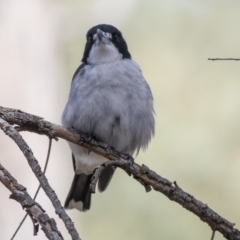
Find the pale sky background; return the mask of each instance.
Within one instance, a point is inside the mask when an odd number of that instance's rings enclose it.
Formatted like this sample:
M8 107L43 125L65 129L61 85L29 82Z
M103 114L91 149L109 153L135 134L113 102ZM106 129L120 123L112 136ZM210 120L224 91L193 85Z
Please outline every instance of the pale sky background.
M207 57L240 57L240 1L213 0L209 1L191 0L180 1L136 0L87 0L56 1L32 0L0 0L0 105L18 109L41 116L50 121L60 123L61 114L67 99L72 75L80 63L85 43L85 35L88 29L97 24L104 23L112 24L121 30L127 42L133 58L140 66L152 90L155 99L156 121L156 134L147 150L140 153L136 160L140 164L144 163L162 176L172 181L176 180L180 187L208 205L214 210L240 228L240 94L240 62L210 62ZM123 239L132 240L193 240L210 239L211 231L207 224L203 223L194 215L155 191L146 194L142 186L119 169L106 192L93 194L91 211L84 213L76 211L68 211L83 240ZM73 176L70 150L64 140L54 142L47 174L50 183L63 204L69 189ZM30 194L34 195L38 184L25 159L15 144L0 131L0 154L1 162L20 183L25 186ZM9 199L9 191L0 184L0 239L9 240L25 213L17 202ZM46 137L28 133L22 133L42 166L46 158L48 141ZM51 217L55 219L66 240L70 238L61 221L55 214L50 202L41 190L37 200ZM31 220L27 219L15 240L35 239L40 240L46 238L41 230L37 237L33 237ZM218 232L214 240L224 239Z

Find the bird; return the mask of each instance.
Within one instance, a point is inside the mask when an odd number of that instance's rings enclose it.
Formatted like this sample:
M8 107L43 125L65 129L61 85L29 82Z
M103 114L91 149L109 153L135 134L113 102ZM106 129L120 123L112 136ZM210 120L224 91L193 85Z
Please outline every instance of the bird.
M100 24L91 28L86 35L86 42L84 51L80 66L78 67L73 76L68 100L62 114L62 125L75 131L86 134L97 140L105 143L114 148L118 151L127 153L131 156L138 153L140 149L146 149L155 132L155 113L153 105L153 96L150 88L144 77L140 68L137 63L133 60L129 52L127 44L122 34L116 27L106 24ZM90 209L91 203L91 193L90 188L91 178L96 168L109 160L81 146L68 142L72 155L73 166L75 174L72 184L64 205L66 209L74 209L84 212ZM115 171L115 167L109 166L104 169L98 181L98 188L99 192L105 191Z

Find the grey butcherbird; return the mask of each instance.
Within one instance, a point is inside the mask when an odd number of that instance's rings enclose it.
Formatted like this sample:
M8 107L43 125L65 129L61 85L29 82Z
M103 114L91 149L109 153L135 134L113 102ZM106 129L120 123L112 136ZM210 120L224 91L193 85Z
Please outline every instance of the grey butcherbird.
M140 70L139 66L132 60L126 43L120 31L111 25L101 24L90 29L87 34L87 40L84 53L81 64L76 71L73 77L68 101L62 115L62 124L66 127L72 128L78 131L92 136L98 140L106 143L119 151L125 152L131 155L135 152L139 152L140 148L145 149L154 133L155 124L152 93ZM89 187L93 171L100 165L107 161L107 159L73 143L69 143L72 152L72 156L75 174L71 187L65 203L65 208L70 209L75 208L81 211L90 210L91 194ZM107 187L115 171L115 167L107 167L100 176L98 184L98 188L100 192L104 191Z

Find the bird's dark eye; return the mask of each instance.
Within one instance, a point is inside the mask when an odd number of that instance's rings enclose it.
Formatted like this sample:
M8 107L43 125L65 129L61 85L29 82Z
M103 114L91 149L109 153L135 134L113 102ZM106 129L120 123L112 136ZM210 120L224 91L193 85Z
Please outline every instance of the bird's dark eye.
M119 38L117 34L112 34L112 39L113 41L117 41Z
M91 43L92 43L93 39L92 36L89 36L88 38L88 42Z

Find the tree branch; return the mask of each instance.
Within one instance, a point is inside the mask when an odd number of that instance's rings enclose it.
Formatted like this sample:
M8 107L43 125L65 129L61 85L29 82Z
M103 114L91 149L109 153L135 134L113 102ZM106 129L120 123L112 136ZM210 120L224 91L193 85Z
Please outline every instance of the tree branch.
M8 188L12 193L10 196L10 198L15 200L21 204L33 221L34 229L34 235L37 235L38 229L38 223L40 224L47 238L53 240L62 240L63 238L60 232L58 231L55 220L51 218L51 220L49 217L45 212L41 206L33 200L27 192L25 188L17 182L15 178L13 178L11 174L0 164L0 180L6 188Z
M240 58L208 58L208 60L215 61L220 61L218 60L222 61L220 60L229 61L240 61Z
M44 176L45 175L47 167L49 160L51 150L52 142L52 138L49 138L49 144L47 154L46 160L43 172ZM11 239L12 240L13 240L16 235L20 229L28 215L27 213L26 213L19 225L18 227L15 231ZM41 188L41 184L40 183L33 198L34 202L35 201L39 192Z
M130 165L128 160L132 158L127 154L119 152L106 144L102 143L88 137L83 134L77 133L70 129L67 129L62 126L54 124L44 120L43 118L28 114L18 110L0 107L0 117L12 124L17 125L17 129L29 131L55 138L61 138L84 147L111 160L115 160L116 166L121 168L132 174L134 178L142 184L150 191L151 186L155 190L162 193L171 200L177 202L184 208L188 210L200 218L201 220L209 225L213 231L219 231L227 239L236 240L240 240L240 231L234 228L234 224L226 220L211 209L205 204L198 200L194 197L181 189L175 182L173 183L157 174L144 165L142 167L136 163ZM94 189L94 178L92 184L92 189Z
M19 134L17 130L0 116L0 128L4 131L6 135L13 139L25 156L31 168L38 180L42 187L42 188L51 201L58 215L63 221L67 229L73 240L80 240L79 236L75 228L73 223L62 206L56 194L49 184L47 179L43 173L40 166L39 165L31 150L20 134Z

